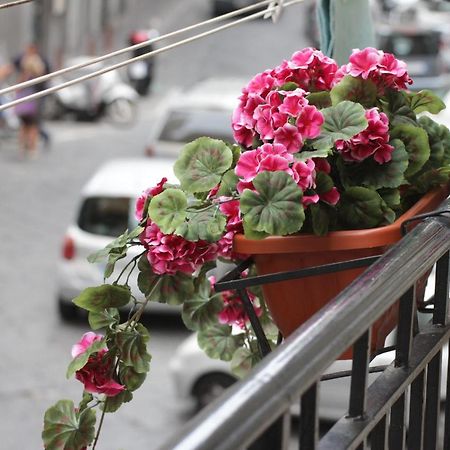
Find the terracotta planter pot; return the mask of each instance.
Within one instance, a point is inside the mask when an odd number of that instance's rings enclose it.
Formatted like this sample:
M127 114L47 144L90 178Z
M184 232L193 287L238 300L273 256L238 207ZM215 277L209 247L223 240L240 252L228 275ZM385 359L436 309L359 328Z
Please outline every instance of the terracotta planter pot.
M252 255L259 275L293 270L354 259L383 253L387 247L401 239L401 226L402 222L416 215L434 210L450 194L447 186L429 192L391 225L370 229L332 232L323 237L307 234L279 237L270 237L260 240L250 240L241 235L236 236L234 242L234 250L239 253ZM276 324L285 338L338 294L366 269L362 268L265 285L263 287L264 296ZM372 331L371 351L382 348L386 337L396 327L398 312L397 303L373 324ZM345 360L351 358L351 349L340 357Z

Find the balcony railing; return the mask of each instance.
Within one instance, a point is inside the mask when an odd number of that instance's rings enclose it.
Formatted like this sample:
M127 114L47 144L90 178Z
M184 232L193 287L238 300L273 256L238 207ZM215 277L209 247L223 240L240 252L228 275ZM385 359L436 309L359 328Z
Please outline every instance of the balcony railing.
M441 205L440 213L417 218L423 221L414 228L400 241L374 262L362 275L325 307L300 327L274 351L267 355L248 377L230 388L223 396L199 414L177 435L164 445L161 449L195 450L261 448L275 450L288 448L291 406L300 400L300 415L298 437L300 449L362 449L421 450L450 449L450 406L448 402L441 402L440 389L443 346L450 340L448 299L450 233L450 218L445 214L450 208L450 199ZM353 360L347 414L319 439L318 412L318 389L322 374L350 345L353 345ZM376 379L372 384L368 385L370 328L380 315L399 300L399 317L394 361ZM416 282L427 273L436 264L435 290L432 303L432 318L426 326L418 330L415 291ZM288 273L262 277L263 282L292 278L296 274ZM225 279L223 287L245 290L238 282ZM268 352L262 336L261 348L264 353ZM447 393L450 379L447 357ZM333 270L324 267L307 271ZM297 276L306 276L303 269ZM349 264L367 264L363 261Z

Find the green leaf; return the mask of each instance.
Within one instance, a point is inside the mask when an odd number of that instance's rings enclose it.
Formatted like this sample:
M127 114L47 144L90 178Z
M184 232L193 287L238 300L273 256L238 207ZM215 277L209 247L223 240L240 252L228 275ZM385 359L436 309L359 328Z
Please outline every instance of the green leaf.
M199 346L209 357L226 361L230 361L234 353L239 347L243 346L244 340L242 334L236 335L231 335L232 327L227 325L221 325L217 324L215 325L199 331L197 337Z
M312 144L315 148L321 149L333 144L338 140L348 140L366 128L368 124L365 114L365 109L361 104L348 101L344 101L336 105L321 110L324 117L324 121L321 134Z
M215 187L219 182L223 174L231 167L233 160L233 151L222 141L205 137L200 137L184 147L179 157L174 166L174 172L180 181L183 189L191 193L208 191Z
M107 265L105 266L104 275L105 278L109 278L112 274L114 271L115 265L117 261L126 257L127 252L127 248L126 246L124 247L111 249L109 255Z
M377 97L377 87L372 81L361 78L356 78L349 75L343 78L339 83L334 86L330 93L331 100L333 105L336 105L346 100L362 104L364 107L369 108L375 106Z
M119 367L119 377L121 384L125 385L128 391L134 391L140 387L146 379L147 373L138 373L131 367L120 364Z
M231 169L225 172L220 183L220 187L217 193L217 196L232 196L233 193L236 192L236 187L239 179L235 173L234 169Z
M434 114L436 114L446 108L445 104L437 95L432 92L428 90L422 90L416 93L408 93L408 98L410 105L411 109L417 114L425 111Z
M131 298L130 288L126 286L105 284L100 286L85 288L73 301L78 307L94 312L100 312L107 308L119 308L127 305Z
M91 409L86 409L78 414L72 401L68 400L60 400L46 411L44 417L44 428L42 434L45 450L81 450L91 444L95 436L95 423L96 419L95 412Z
M186 217L187 199L185 193L178 189L166 189L166 190L152 198L148 210L149 217L157 224L163 233L170 234L174 232L176 228L182 224Z
M97 263L103 261L114 249L116 254L118 251L122 252L127 243L140 235L145 228L138 226L130 232L127 231L117 238L108 244L105 248L93 253L86 258L91 263Z
M329 156L332 152L332 147L325 147L325 148L314 150L316 151L302 151L294 154L294 156L297 161L302 161L304 162L310 159L315 158L325 158Z
M323 194L328 192L334 187L334 183L332 177L325 173L326 172L319 171L316 176L316 187L314 190L319 194Z
M258 351L253 351L246 347L241 347L236 350L232 358L230 367L233 374L240 378L244 378L251 370L261 359Z
M430 158L430 150L427 133L423 128L407 124L395 126L391 131L390 134L391 139L398 139L402 140L408 153L409 163L408 167L405 172L405 176L407 179L412 175L419 171L425 163Z
M399 189L381 189L377 191L381 197L385 202L390 209L396 210L400 208L401 206L401 197Z
M347 163L339 159L337 165L341 178L342 182L346 187L353 186L363 186L377 190L383 188L396 188L405 183L405 178L404 174L409 164L408 154L402 141L398 139L395 139L389 143L394 146L391 161L383 164L379 164L370 157L359 163Z
M329 229L330 220L329 211L329 207L320 203L312 204L308 207L311 214L311 218L313 230L314 234L320 236L324 236L328 233Z
M315 106L320 109L332 106L331 98L330 96L330 92L326 91L320 91L318 92L311 93L306 96L306 97L309 103L310 104Z
M386 204L379 194L374 190L363 187L351 187L342 193L341 197L340 206L338 210L340 219L343 223L352 229L361 229L377 227L387 222L391 222L395 218L395 214Z
M297 83L293 82L286 82L278 88L278 90L283 91L293 91L300 87L299 86Z
M100 409L105 411L107 413L112 413L117 411L122 404L131 401L133 397L132 393L127 390L125 390L112 397L107 397L104 403L101 404Z
M183 303L185 299L190 297L194 292L194 288L192 276L179 272L174 275L157 275L152 270L145 255L143 255L138 262L139 275L138 273L138 286L142 293L152 301L174 305L179 305ZM159 280L159 285L151 292Z
M219 294L212 295L211 289L211 285L208 279L203 279L197 286L195 294L183 303L182 318L187 328L193 331L196 331L215 324L218 320L218 314L223 308L223 302Z
M69 378L77 371L81 369L85 366L88 361L89 357L93 354L104 348L105 348L105 339L103 339L93 342L92 345L87 348L84 352L73 359L69 365L67 370L66 377Z
M253 183L255 191L245 189L241 196L240 206L245 218L246 227L250 227L254 232L263 232L273 235L285 235L294 233L301 229L305 218L302 203L301 205L302 192L290 175L284 172L278 171L276 172L261 172L254 178Z
M209 242L215 242L222 237L226 226L226 217L219 211L219 205L214 205L216 206L199 212L192 212L188 213L187 221L182 224L175 230L175 234L182 236L187 240L195 242L199 240L203 240Z
M136 373L144 373L148 372L150 367L149 365L151 358L150 354L147 351L147 343L149 340L149 334L146 328L141 324L137 324L135 328L130 330L124 330L116 334L115 341L120 353L120 359L123 363L125 365L133 368Z
M246 217L243 217L243 224L244 234L247 239L259 240L267 237L271 235L270 234L265 232L260 232L256 231L253 229L251 224L247 224L247 222Z
M113 324L120 322L120 317L119 312L117 308L108 308L103 310L99 312L94 312L90 311L88 315L88 321L90 326L92 330L97 330L102 328L106 328Z
M86 391L83 391L83 395L78 407L78 412L82 412L83 410L87 409L88 405L94 398L92 394Z

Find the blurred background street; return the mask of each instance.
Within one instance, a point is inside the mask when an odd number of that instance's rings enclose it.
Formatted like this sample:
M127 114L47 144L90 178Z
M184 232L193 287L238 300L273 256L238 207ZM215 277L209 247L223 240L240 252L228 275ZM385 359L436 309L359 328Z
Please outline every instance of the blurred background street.
M246 80L254 74L278 64L297 50L312 44L315 37L311 34L310 1L289 8L276 25L269 20L257 20L155 57L155 78L148 95L138 99L136 120L129 126L115 126L106 120L90 121L76 121L71 117L45 123L53 139L48 149L40 145L38 159L22 160L18 157L16 133L0 134L0 234L1 238L0 281L2 299L0 306L0 323L2 342L0 373L0 403L3 409L0 424L1 448L7 450L30 450L42 448L41 433L44 411L61 398L79 400L83 385L73 379L64 380L71 347L89 327L81 320L70 323L61 320L57 310L56 271L66 227L74 220L81 188L103 162L116 157L144 157L149 135L170 91L175 87L188 88L198 81L213 77L238 77ZM190 417L177 401L167 363L178 345L189 335L177 317L164 317L154 314L145 318L151 334L150 351L153 356L149 377L130 404L122 406L118 413L107 416L98 448L102 450L154 450ZM120 25L110 37L111 50L127 45L127 37L131 31L144 27L154 27L162 34L212 17L210 0L168 1L130 0ZM415 64L420 70L426 60L421 60ZM449 75L445 67L440 74ZM9 46L3 42L2 50Z

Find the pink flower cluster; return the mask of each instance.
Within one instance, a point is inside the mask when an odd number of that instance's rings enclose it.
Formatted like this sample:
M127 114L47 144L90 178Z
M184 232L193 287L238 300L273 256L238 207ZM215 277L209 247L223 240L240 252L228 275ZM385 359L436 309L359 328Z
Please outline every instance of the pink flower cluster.
M113 379L114 371L114 361L110 356L107 349L103 348L97 352L92 354L83 368L77 371L75 375L76 379L83 383L86 392L104 394L110 397L116 396L126 388ZM88 332L83 335L81 340L72 347L72 357L74 358L86 352L89 347L96 341L100 341L103 337L92 332Z
M218 317L220 323L240 327L238 328L244 329L249 319L246 313L241 300L239 296L232 291L226 291L221 293L223 304L223 309L219 312ZM256 304L257 297L249 291L246 291L258 317L262 315L262 308ZM215 277L210 277L209 279L212 287L214 287L215 281Z
M243 90L238 107L233 112L232 125L235 141L247 148L251 148L255 138L263 142L271 142L284 145L290 153L298 152L302 147L305 139L317 137L324 119L322 113L314 106L309 104L306 96L309 91L330 89L337 67L334 62L319 51L309 48L294 54L291 60L283 62L280 66L256 75ZM286 90L282 87L289 82L296 83L299 87L293 90Z
M217 244L211 244L205 241L200 240L196 242L189 241L180 236L173 234L164 234L157 225L149 219L146 226L140 237L140 239L147 251L146 255L154 273L160 275L166 274L173 275L179 272L191 274L206 262L214 260L217 256L218 247Z
M225 258L238 259L243 259L244 255L239 255L233 252L233 239L236 233L243 233L243 226L239 206L239 200L228 200L225 198L218 198L222 202L220 205L220 210L225 216L227 221L225 233L217 243L219 255Z
M360 162L372 156L377 163L382 164L390 161L394 147L388 144L389 140L389 122L387 117L383 112L379 112L377 108L370 108L365 114L368 121L368 127L348 141L336 141L336 148L341 154L344 160L351 162Z
M336 74L335 83L339 81L346 75L350 75L354 77L359 77L370 80L375 83L380 94L383 94L386 88L397 90L402 90L407 89L407 85L413 83L407 72L407 66L403 61L396 59L394 55L374 48L369 47L362 50L354 49L347 65L342 66Z

